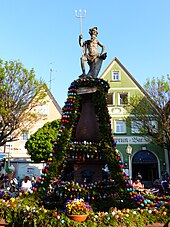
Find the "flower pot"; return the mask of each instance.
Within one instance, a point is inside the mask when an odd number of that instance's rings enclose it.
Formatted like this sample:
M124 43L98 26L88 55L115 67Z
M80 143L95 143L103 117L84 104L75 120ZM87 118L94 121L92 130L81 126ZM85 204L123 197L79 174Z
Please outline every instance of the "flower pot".
M88 215L89 214L85 214L83 215L68 215L69 218L75 221L80 222L84 222L86 219Z
M10 224L8 223L6 223L5 219L1 219L0 222L0 227L10 226Z

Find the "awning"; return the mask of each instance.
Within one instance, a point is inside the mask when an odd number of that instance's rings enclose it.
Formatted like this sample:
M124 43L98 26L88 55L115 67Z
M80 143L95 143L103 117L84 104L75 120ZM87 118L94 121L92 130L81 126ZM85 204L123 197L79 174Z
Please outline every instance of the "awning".
M4 153L2 154L1 152L0 156L0 160L4 159L4 158L8 155Z

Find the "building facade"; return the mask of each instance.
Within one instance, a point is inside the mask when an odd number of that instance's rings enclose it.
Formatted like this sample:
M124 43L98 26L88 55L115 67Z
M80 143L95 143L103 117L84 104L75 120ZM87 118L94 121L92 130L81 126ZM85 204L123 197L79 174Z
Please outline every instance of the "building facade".
M128 105L128 101L132 95L137 93L141 95L146 96L147 95L144 90L131 74L128 71L116 57L113 60L105 70L100 77L105 80L110 84L109 94L107 100L109 113L111 117L111 124L113 133L117 144L117 148L119 151L122 158L122 161L126 169L125 169L134 181L139 171L142 174L143 181L146 185L151 186L152 182L156 179L161 178L161 174L166 170L168 164L165 157L165 152L163 148L153 144L147 139L141 136L138 129L133 124L133 120L129 126L126 121L129 114L126 110L125 106ZM127 147L129 144L131 149L130 153L128 152ZM155 126L156 126L156 122L152 122Z
M6 145L0 147L0 154L2 154L6 156L7 161L6 165L15 167L15 176L18 177L22 178L27 175L31 177L34 176L36 177L41 175L40 174L41 170L43 166L43 163L33 163L30 158L31 157L27 154L27 150L25 148L25 144L30 135L34 133L46 123L51 121L56 120L61 118L61 109L57 102L52 95L50 91L48 91L47 94L46 98L46 102L43 106L37 105L36 110L38 114L42 116L41 119L36 122L31 128L27 129L18 137L16 141L6 143Z

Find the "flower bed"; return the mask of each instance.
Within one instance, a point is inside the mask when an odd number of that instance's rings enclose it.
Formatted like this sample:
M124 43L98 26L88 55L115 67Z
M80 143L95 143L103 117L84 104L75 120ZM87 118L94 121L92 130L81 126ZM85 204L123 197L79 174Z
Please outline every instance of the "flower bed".
M70 219L64 211L58 210L48 210L43 207L40 200L33 195L28 196L19 198L12 198L6 201L2 199L0 202L0 219L5 219L7 223L13 224L14 227L29 226L47 226L51 227L70 226L80 226L80 223ZM144 227L144 226L156 223L162 223L164 224L170 221L170 211L169 207L170 205L170 201L168 206L161 206L161 208L152 210L151 207L140 208L129 210L131 209L124 209L120 210L116 208L112 208L107 212L93 212L88 209L89 214L86 220L83 224L88 227L92 227L115 226L127 226L131 227L133 226Z

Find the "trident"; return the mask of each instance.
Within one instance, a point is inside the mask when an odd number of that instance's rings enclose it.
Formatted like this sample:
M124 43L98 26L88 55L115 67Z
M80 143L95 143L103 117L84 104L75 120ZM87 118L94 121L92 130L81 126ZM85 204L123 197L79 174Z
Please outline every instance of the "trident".
M75 10L75 16L80 19L80 34L82 34L82 18L86 17L86 10L84 10L84 14L82 14L82 10L80 8L79 13L79 15L77 10Z

